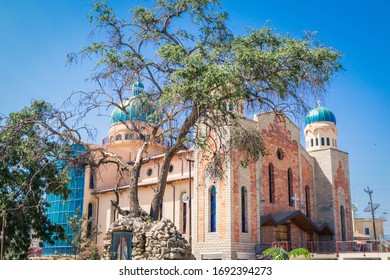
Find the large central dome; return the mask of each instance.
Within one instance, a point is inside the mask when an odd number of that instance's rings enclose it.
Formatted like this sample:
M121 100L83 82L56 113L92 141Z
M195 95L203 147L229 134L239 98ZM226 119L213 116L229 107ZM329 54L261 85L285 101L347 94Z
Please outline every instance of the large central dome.
M141 122L154 121L151 118L155 111L147 96L147 95L144 91L144 85L139 81L133 85L132 90L132 96L122 102L123 106L126 109L127 115L124 111L117 107L114 108L111 114L110 121L110 125L113 125L119 123L131 121L143 121Z

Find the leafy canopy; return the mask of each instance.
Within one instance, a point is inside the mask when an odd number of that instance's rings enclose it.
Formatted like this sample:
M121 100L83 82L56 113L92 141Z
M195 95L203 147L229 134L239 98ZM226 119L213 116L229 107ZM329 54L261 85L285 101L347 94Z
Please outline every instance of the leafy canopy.
M48 203L44 200L47 194L62 195L65 199L70 192L66 187L69 180L67 160L71 149L70 141L65 142L41 125L46 124L52 120L54 110L51 105L43 101L34 101L30 107L26 107L19 112L11 113L9 117L2 120L0 130L0 216L5 215L7 223L6 234L6 259L24 259L28 257L28 250L32 238L38 238L44 241L51 241L51 235L55 232L62 237L63 229L51 223L45 213Z

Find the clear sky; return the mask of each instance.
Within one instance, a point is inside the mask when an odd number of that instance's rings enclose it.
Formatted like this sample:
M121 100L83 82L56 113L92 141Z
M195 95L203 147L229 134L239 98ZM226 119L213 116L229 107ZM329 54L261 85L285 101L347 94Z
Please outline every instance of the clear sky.
M390 57L388 53L390 42L390 19L388 15L390 8L388 1L337 0L317 1L302 0L280 1L247 0L233 1L226 0L221 3L230 15L229 27L238 34L242 34L245 27L261 27L266 23L280 33L288 33L294 36L302 36L304 30L317 31L319 39L327 45L335 47L344 54L342 61L345 71L337 76L329 87L326 97L322 104L332 110L336 116L339 133L339 149L349 153L352 199L357 205L359 215L364 216L363 210L368 204L368 195L362 190L368 186L374 191L373 198L375 203L380 203L377 214L390 213L390 166L389 159L390 127L389 122L390 94ZM56 0L52 1L36 0L0 0L0 113L5 115L29 105L32 99L44 99L59 106L74 91L90 89L92 85L85 81L91 73L91 66L87 62L70 67L66 65L66 54L72 51L77 51L90 42L91 28L87 16L90 10L91 0ZM99 130L98 139L105 137L109 124L108 119L100 119L92 115L89 119ZM111 0L110 3L123 14L129 9L126 3L145 1L129 1ZM390 222L386 222L386 234L390 235ZM298 124L303 128L303 120Z

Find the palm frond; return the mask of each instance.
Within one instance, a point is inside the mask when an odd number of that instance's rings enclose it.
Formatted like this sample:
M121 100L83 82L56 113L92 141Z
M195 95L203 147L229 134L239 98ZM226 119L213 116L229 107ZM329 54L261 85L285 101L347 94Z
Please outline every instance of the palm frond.
M283 248L279 247L272 247L263 251L262 255L267 255L271 256L274 260L287 260L289 259L289 255Z
M289 259L291 259L299 256L303 256L307 259L310 259L311 257L311 255L309 251L305 248L297 248L292 250L288 253Z

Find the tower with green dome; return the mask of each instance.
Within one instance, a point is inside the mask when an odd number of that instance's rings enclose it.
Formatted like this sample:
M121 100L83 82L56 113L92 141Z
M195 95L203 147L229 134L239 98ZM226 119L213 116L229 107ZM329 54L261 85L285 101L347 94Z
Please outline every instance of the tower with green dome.
M306 149L308 152L332 148L337 150L337 143L338 131L336 125L336 118L333 112L327 108L322 106L320 101L318 101L318 107L313 109L306 114L304 134L306 142Z
M156 113L156 105L151 102L150 98L145 90L144 84L138 79L132 86L131 96L123 100L115 106L110 116L110 127L108 135L108 140L106 144L113 148L129 151L130 153L130 160L133 160L138 150L143 143L141 135L148 135L152 129L151 125L157 123L159 119ZM148 148L148 155L160 154L165 152L164 141L162 134L157 133L157 136Z

